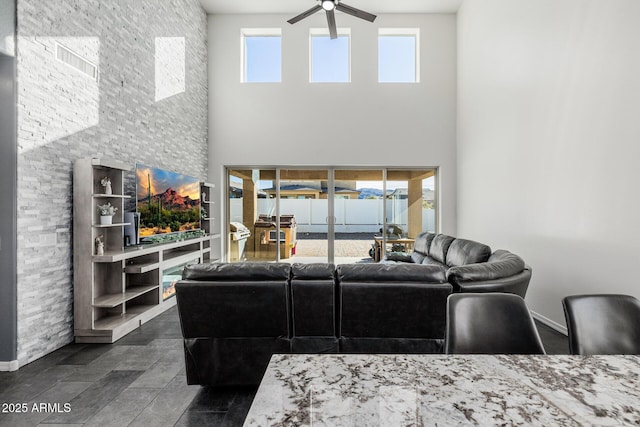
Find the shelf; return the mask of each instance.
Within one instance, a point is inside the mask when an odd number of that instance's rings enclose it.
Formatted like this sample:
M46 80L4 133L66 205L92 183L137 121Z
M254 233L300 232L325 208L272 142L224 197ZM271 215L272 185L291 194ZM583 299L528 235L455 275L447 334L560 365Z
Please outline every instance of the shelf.
M154 261L149 263L139 264L130 264L125 266L124 271L131 274L140 274L155 270L159 268L159 263Z
M95 193L91 196L94 198L111 198L128 199L132 197L128 195L112 194L107 194Z
M166 269L174 267L184 263L192 262L201 258L201 250L195 251L185 251L182 253L170 253L176 256L170 256L163 260L163 269Z
M123 314L107 316L95 321L94 326L94 330L112 330L137 317L141 313L126 313L128 314Z
M159 252L190 245L196 243L207 240L217 235L207 235L190 239L173 242L152 244L146 244L129 247L121 251L105 251L105 255L92 255L92 261L98 263L107 263L116 262L150 254L154 254ZM198 253L198 249L192 252ZM219 233L217 237L220 237ZM186 253L187 251L182 251Z
M94 307L103 308L112 308L143 294L159 288L159 285L146 285L142 286L134 286L127 288L126 292L122 293L104 295L95 299L93 305Z
M131 170L132 166L128 164L121 162L113 160L100 158L101 159L93 158L91 161L91 165L100 167L117 169L125 171Z
M127 314L124 316L129 315L136 316L141 314L157 306L158 305L133 305L135 306L127 307Z
M119 227L124 226L131 225L131 223L115 223L111 224L105 224L107 225L99 224L93 224L93 227L96 228L104 228Z
M127 288L124 294L125 298L125 302L130 300L146 293L150 291L159 289L159 285L150 284L150 285L131 286Z

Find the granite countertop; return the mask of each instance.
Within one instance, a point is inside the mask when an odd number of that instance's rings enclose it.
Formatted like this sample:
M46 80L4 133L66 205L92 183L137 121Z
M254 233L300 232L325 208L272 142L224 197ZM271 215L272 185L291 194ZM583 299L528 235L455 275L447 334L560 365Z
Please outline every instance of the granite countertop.
M425 426L500 425L581 426L640 425L640 356L591 356L455 355L273 355L245 422L245 426Z

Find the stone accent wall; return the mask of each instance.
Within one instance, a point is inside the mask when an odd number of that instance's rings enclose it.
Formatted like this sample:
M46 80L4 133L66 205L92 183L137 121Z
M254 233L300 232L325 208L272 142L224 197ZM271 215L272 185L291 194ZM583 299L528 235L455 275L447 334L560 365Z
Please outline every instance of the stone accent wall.
M17 263L18 285L18 359L21 366L73 341L72 169L74 159L88 157L117 159L134 165L137 161L205 179L207 171L207 16L197 0L18 0L17 80L18 86L18 212ZM80 58L79 63L99 68L97 79L75 66L56 59L59 46ZM157 52L156 38L178 38L177 42L169 44L169 48L184 48L184 52ZM171 96L157 99L156 81L173 81ZM133 196L133 172L126 187ZM157 57L162 58L162 67L156 67ZM184 58L183 64L170 58Z

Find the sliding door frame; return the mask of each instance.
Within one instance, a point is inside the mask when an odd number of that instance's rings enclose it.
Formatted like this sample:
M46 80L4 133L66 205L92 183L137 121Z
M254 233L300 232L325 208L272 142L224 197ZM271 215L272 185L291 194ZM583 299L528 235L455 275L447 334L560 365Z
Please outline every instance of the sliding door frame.
M280 187L281 170L327 170L327 176L327 239L328 253L327 260L330 264L335 262L335 227L336 223L335 206L335 172L342 170L355 170L380 171L382 176L383 211L382 220L382 226L383 248L386 247L387 241L387 191L387 179L389 170L434 170L434 188L436 205L435 214L434 231L438 232L440 225L441 200L439 182L439 167L405 167L383 166L293 166L250 166L224 165L224 201L225 205L222 231L227 238L222 240L227 243L229 234L230 209L229 196L230 187L229 180L229 173L236 169L265 170L275 170L275 177L274 184L275 190L276 236L280 236L280 198L281 194ZM222 258L228 262L229 256L229 245L224 243ZM276 262L281 262L280 244L276 244Z

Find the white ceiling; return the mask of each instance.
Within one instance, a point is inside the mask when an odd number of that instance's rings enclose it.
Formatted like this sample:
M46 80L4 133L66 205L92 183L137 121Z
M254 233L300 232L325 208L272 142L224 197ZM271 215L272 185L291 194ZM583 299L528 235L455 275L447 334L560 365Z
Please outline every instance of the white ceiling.
M199 0L203 7L209 14L261 14L265 13L288 14L295 14L300 13L316 5L316 0ZM345 4L374 14L397 13L456 13L463 0L345 0Z

